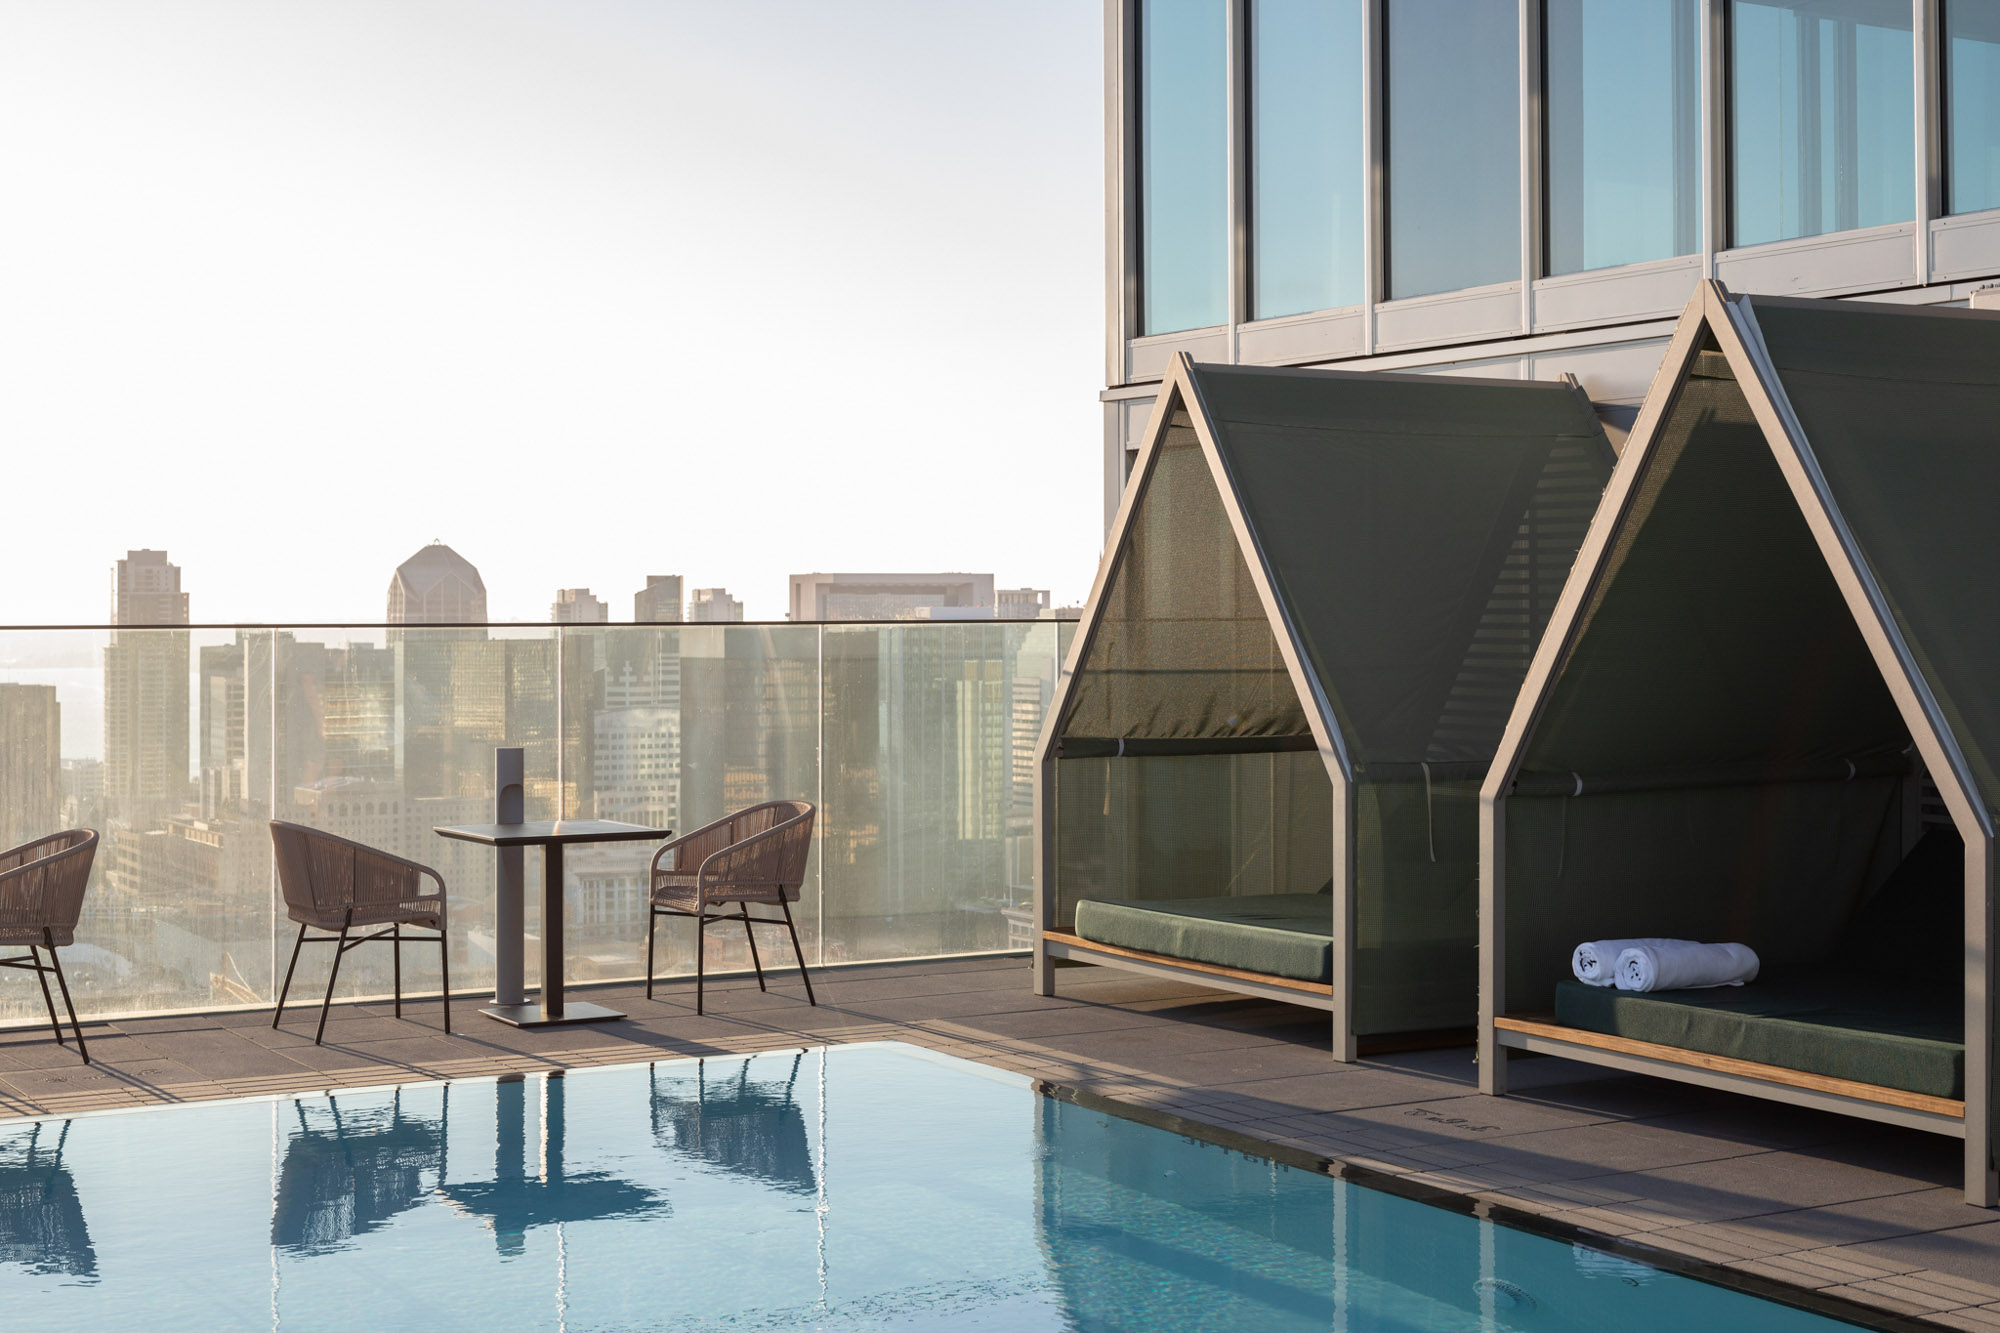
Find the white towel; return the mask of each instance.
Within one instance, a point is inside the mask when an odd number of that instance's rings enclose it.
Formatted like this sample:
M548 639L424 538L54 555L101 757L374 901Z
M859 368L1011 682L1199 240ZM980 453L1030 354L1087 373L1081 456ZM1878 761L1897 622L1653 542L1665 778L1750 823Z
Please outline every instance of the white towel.
M1625 950L1637 947L1664 944L1672 941L1648 938L1633 938L1592 941L1579 944L1572 953L1572 970L1578 980L1593 986L1608 987L1617 984L1615 966L1620 956Z
M1635 944L1619 953L1615 966L1616 984L1621 990L1646 991L1741 985L1756 978L1761 963L1756 953L1747 946L1735 943L1700 943L1683 940L1652 940Z

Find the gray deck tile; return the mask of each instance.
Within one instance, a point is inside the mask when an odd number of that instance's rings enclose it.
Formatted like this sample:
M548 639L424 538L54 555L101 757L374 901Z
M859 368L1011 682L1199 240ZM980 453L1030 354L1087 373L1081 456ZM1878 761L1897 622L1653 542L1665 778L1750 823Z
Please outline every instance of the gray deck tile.
M1993 1281L2000 1272L2000 1220L1975 1220L1970 1225L1924 1234L1916 1234L1842 1247L1833 1253L1910 1269L1925 1268L1980 1282ZM1992 1219L1992 1214L1965 1207L1964 1214L1971 1219Z

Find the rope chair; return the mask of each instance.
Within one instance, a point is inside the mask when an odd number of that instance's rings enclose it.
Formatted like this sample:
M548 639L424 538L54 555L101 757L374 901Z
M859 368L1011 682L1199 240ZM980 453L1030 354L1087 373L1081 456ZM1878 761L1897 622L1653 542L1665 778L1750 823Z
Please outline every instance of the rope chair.
M57 1042L65 1042L47 979L52 972L60 987L80 1056L85 1064L91 1063L56 949L72 944L99 839L96 830L74 828L0 852L0 946L26 946L27 955L0 959L0 965L36 972ZM42 964L38 949L47 949L50 962Z
M275 847L279 881L290 919L299 923L299 933L273 1017L273 1029L278 1026L303 943L334 943L336 947L314 1043L321 1044L341 959L350 949L374 940L389 940L394 951L394 1014L401 1019L400 951L404 940L440 946L445 1033L450 1034L448 956L445 885L437 870L323 831L274 819L269 824ZM407 925L436 931L435 935L403 935ZM437 883L435 893L422 892L424 875ZM352 935L353 930L372 928L374 933ZM308 937L309 928L327 933Z
M713 921L743 922L760 990L767 990L752 928L755 924L783 924L790 934L810 1005L816 1003L789 905L798 900L807 867L816 807L805 801L775 801L754 806L712 823L661 847L652 860L646 995L652 999L655 967L655 933L659 916L693 917L697 920L697 1015L703 1013L704 928ZM746 909L751 904L780 907L782 917L751 916Z

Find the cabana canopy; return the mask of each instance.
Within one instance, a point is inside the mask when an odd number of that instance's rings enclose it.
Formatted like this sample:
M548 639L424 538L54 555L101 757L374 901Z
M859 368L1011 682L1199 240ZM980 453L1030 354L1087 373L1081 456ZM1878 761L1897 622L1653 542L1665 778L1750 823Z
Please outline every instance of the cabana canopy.
M1039 757L1038 985L1046 994L1058 956L1161 972L1332 1010L1337 1053L1351 1058L1356 1037L1469 1027L1475 1013L1476 790L1610 468L1611 452L1589 402L1570 384L1196 365L1182 356L1166 380L1043 735Z
M1507 1048L1543 1051L1964 1136L1967 1199L1992 1206L1992 842L2000 793L2000 535L2000 318L1988 312L1740 296L1706 283L1684 314L1524 686L1482 794L1481 1072L1486 1091L1505 1092ZM1741 941L1759 951L1764 972L1746 987L1635 996L1568 981L1570 948L1584 940L1649 936Z

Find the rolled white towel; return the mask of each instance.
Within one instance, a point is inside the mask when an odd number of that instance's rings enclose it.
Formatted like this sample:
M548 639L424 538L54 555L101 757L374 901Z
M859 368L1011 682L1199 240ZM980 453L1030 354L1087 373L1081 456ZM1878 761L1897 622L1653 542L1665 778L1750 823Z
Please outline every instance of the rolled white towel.
M1616 985L1616 962L1626 949L1669 943L1673 941L1648 938L1594 940L1580 944L1573 950L1572 967L1575 977L1586 984L1599 987L1610 987Z
M1757 955L1748 946L1736 943L1700 943L1683 940L1655 940L1636 943L1620 952L1614 969L1618 988L1637 992L1740 985L1755 979L1761 966Z

